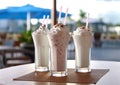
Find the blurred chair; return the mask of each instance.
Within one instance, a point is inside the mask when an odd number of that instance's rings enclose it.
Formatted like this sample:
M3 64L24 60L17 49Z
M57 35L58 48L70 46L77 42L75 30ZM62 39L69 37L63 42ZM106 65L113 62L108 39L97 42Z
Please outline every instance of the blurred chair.
M19 47L21 42L16 40L16 42L15 40L13 46L15 47Z
M0 42L0 46L4 44L3 43L1 39Z
M0 33L0 39L5 40L7 35L7 33L1 32Z
M0 54L0 69L3 68L4 68L4 66L2 60L2 56Z
M5 57L4 63L6 67L19 65L24 64L31 63L32 61L30 57L23 54L26 53L32 54L34 53L24 49L10 49L12 50L7 50L4 52L5 54L4 58ZM34 57L34 56L33 55L33 57Z

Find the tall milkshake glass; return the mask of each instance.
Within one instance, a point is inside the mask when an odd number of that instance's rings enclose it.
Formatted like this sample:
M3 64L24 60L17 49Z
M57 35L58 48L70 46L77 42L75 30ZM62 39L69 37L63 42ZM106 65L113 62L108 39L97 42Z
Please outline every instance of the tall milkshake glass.
M91 51L92 37L92 32L91 34L90 30L86 29L83 25L83 27L80 27L75 30L77 31L74 31L72 37L73 35L73 39L75 46L75 55L76 69L77 72L90 72L91 71L90 67L90 63Z
M49 45L47 35L46 29L45 31L44 27L40 26L42 27L32 33L33 43L34 41L35 53L35 70L38 71L45 72L43 71L48 71L49 69Z
M70 39L69 31L68 28L65 28L67 27L61 24L58 24L56 25L52 28L51 29L49 35L48 33L48 37L50 48L50 54L51 52L50 58L50 62L51 60L50 65L51 65L50 67L51 71L51 75L54 76L58 77L67 76L67 69L66 65L67 55L67 46Z

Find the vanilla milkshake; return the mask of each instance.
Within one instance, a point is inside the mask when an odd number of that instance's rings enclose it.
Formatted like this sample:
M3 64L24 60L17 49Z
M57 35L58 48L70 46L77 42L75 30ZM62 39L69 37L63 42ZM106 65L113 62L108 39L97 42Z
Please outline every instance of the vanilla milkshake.
M40 27L40 28L32 33L33 43L34 41L35 53L35 70L38 71L48 71L49 69L49 45L48 41L47 32L43 26Z
M48 37L50 48L51 54L50 58L51 60L50 64L51 62L51 75L54 76L60 77L62 76L66 76L67 74L66 64L67 56L67 49L68 43L70 39L69 31L67 27L65 25L61 24L56 24L58 25L53 26L53 28L51 28L50 33L49 31Z
M76 69L77 72L90 72L90 64L91 50L92 39L92 35L91 31L87 28L86 29L83 25L83 27L79 27L75 30L77 31L74 31L72 37L73 35L73 39L75 47L75 55Z

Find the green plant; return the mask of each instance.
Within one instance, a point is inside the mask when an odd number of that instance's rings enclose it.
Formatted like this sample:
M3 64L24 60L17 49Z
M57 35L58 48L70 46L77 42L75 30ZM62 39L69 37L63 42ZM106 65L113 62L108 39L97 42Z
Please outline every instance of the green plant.
M82 20L86 18L86 12L81 9L80 10L79 16L80 18L77 22L77 24L78 28L80 26L84 26L85 24Z
M26 30L22 32L22 35L19 39L19 41L27 44L32 44L33 43L32 34L31 36L32 30L26 31Z

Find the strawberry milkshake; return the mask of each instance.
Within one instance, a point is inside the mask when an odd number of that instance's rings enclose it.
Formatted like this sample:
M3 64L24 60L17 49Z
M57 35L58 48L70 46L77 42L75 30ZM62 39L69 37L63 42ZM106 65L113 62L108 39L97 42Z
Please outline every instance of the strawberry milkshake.
M50 63L51 67L51 75L54 76L59 77L68 75L67 74L66 64L67 56L67 46L70 39L69 31L67 27L65 25L61 24L55 24L57 25L53 26L48 34L48 38L50 47L51 54L50 58L51 62L50 61L51 65Z
M90 63L91 49L92 39L92 35L91 31L87 28L83 26L82 27L78 27L76 30L75 32L74 30L72 37L73 35L73 39L75 46L75 55L76 69L77 72L90 72L91 71L90 68Z

